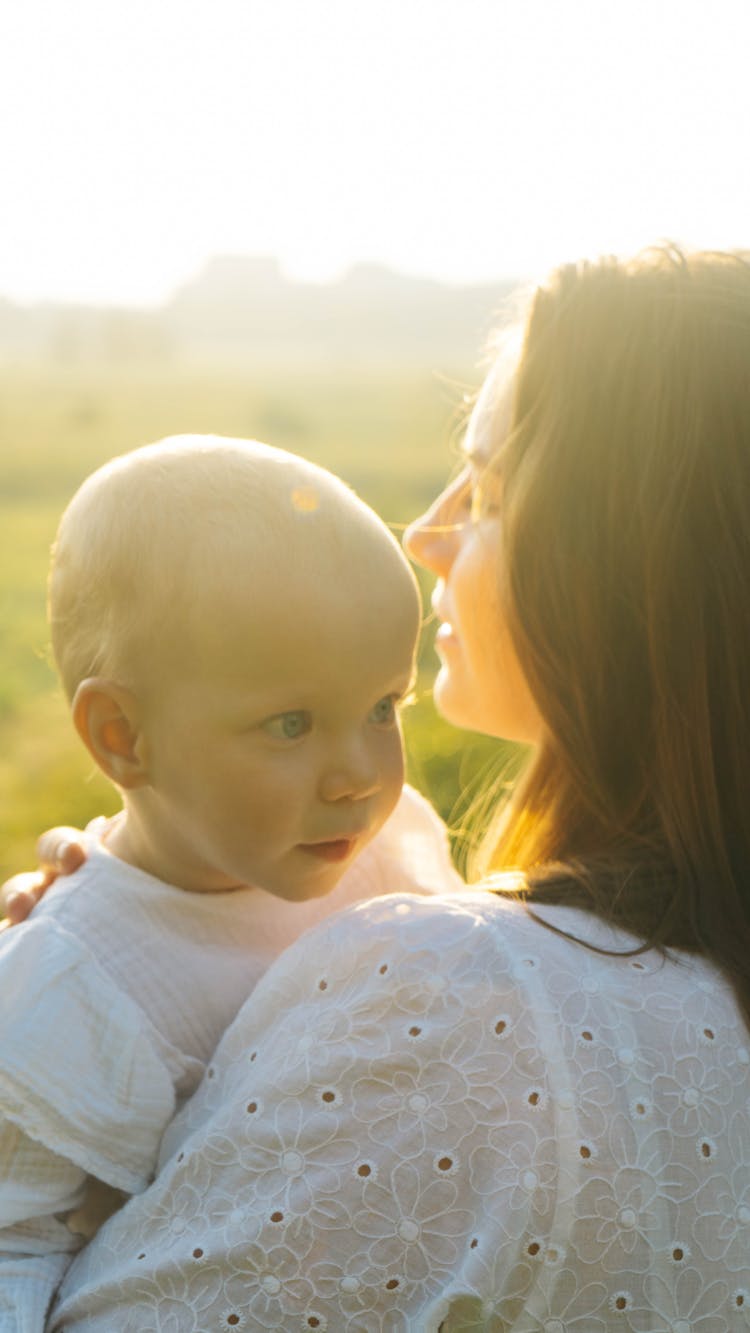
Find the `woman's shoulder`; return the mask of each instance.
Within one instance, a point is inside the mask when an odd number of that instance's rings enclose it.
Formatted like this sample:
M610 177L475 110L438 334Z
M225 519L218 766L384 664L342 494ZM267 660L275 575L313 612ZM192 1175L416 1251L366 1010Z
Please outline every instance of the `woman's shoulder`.
M541 936L549 934L542 923L526 911L522 902L508 893L499 893L497 881L472 887L460 883L459 888L428 894L405 892L390 892L354 905L333 918L322 928L354 946L368 948L373 935L388 935L405 955L416 947L421 949L431 942L447 948L451 955L466 947L477 948L482 940L495 950L504 952L524 941L539 941Z
M276 962L274 970L297 972L301 955L308 961L321 957L337 958L342 969L357 970L366 956L387 946L391 956L405 963L410 956L422 956L429 950L440 950L445 965L468 950L488 949L495 954L515 954L525 942L542 947L548 942L554 944L552 933L526 911L521 902L493 891L493 885L469 887L459 881L459 888L430 893L407 891L382 892L352 904L314 926ZM394 888L399 889L398 876L393 875Z
M383 976L439 976L457 997L457 1003L482 1003L482 996L503 991L514 996L514 1005L538 1013L557 1004L561 996L585 990L625 1009L647 1011L655 995L673 1012L694 1005L696 993L713 997L729 1017L737 1009L731 986L708 960L698 956L644 948L642 940L577 907L545 904L533 907L513 896L513 876L502 876L473 888L431 895L396 893L374 898L348 908L310 932L275 965L274 973L284 987L292 977L296 988L306 984L313 971L327 987L336 979L348 992L368 993Z
M372 899L339 913L305 934L273 964L225 1034L198 1093L179 1116L164 1140L162 1161L175 1154L190 1134L211 1122L231 1137L232 1106L252 1107L255 1126L257 1109L317 1088L333 1109L361 1095L398 1096L408 1084L419 1101L421 1082L446 1078L465 1089L477 1082L477 1103L510 1096L510 1086L544 1078L544 1057L537 1042L537 1008L527 979L529 948L517 947L507 929L516 919L526 932L534 929L518 909L480 890L437 895L398 894ZM515 1076L513 1061L518 1055L524 1072Z
M523 907L486 890L463 887L454 893L388 893L351 906L313 928L281 956L263 980L254 998L256 1006L266 992L276 995L271 1004L293 1001L308 1004L324 993L329 1004L337 996L344 1007L393 994L394 986L440 988L451 993L457 1007L469 1003L475 1008L479 996L501 989L504 977L510 987L526 982L540 955L554 937L524 912Z

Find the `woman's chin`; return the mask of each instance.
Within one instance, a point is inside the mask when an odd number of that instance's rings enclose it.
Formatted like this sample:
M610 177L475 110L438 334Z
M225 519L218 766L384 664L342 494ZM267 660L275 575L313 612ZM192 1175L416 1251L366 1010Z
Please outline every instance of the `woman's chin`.
M459 728L473 730L483 730L472 712L471 703L466 691L456 679L455 674L445 665L441 665L433 687L433 698L437 712L450 724Z
M442 718L455 727L516 744L537 746L542 738L542 725L535 707L525 696L520 700L514 700L505 708L492 707L493 701L484 701L490 705L483 711L476 686L472 689L459 677L456 670L442 664L434 682L433 695L436 710Z

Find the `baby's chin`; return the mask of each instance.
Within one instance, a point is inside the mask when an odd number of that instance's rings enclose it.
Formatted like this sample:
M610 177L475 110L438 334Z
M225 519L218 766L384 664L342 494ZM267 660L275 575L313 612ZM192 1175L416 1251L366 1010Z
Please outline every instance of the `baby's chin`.
M361 838L297 845L294 850L296 873L288 879L260 884L270 894L289 903L300 903L324 897L334 891L371 837L366 836Z

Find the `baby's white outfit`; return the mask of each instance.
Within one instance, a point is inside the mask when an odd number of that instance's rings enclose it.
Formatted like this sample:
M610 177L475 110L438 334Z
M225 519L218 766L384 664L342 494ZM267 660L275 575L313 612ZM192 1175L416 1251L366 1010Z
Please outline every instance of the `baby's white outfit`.
M144 1189L153 1175L163 1131L179 1105L195 1090L218 1040L273 959L305 930L339 908L407 885L412 891L430 893L461 884L450 862L444 826L424 799L407 787L394 814L327 897L291 904L256 888L212 894L188 893L137 870L110 855L94 837L86 864L74 875L56 883L25 925L0 937L0 1333L41 1333L52 1295L82 1239L72 1228L94 1179L131 1195Z

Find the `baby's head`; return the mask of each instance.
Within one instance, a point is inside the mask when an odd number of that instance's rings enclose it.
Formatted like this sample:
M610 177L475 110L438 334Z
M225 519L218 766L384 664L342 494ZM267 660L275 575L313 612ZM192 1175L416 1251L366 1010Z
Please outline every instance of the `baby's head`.
M294 455L254 442L206 437L176 437L113 460L85 481L61 520L50 578L50 618L54 653L79 732L99 765L123 792L126 818L111 840L117 855L162 878L193 890L227 890L249 883L290 899L318 896L333 887L352 855L379 829L397 801L404 770L395 704L409 687L420 612L415 582L400 549L380 520L337 477Z

